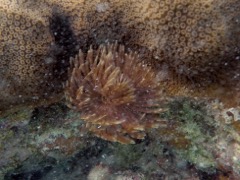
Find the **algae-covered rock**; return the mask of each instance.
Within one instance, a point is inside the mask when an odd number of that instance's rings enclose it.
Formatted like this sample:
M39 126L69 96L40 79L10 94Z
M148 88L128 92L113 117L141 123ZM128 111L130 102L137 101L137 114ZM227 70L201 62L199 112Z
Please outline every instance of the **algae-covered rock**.
M77 113L67 108L63 103L53 104L47 107L41 107L33 109L24 109L10 113L1 117L0 125L1 129L0 140L0 178L10 179L14 177L33 177L37 175L43 179L79 178L86 179L94 174L98 174L99 168L108 174L110 179L128 177L137 177L145 179L198 179L208 177L214 178L227 177L234 179L239 179L240 157L240 141L238 116L239 108L228 109L218 102L210 102L191 99L178 98L169 102L167 111L159 115L160 119L165 119L166 125L154 130L149 131L145 140L138 141L132 145L126 145L109 142L96 138L86 131L85 125L81 118L81 113Z

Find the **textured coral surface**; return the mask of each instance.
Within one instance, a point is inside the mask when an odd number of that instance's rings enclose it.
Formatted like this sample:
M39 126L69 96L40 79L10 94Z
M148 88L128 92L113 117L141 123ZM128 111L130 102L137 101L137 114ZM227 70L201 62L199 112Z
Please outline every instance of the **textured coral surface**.
M1 24L0 29L0 59L0 81L0 110L10 105L23 104L42 101L43 103L56 98L57 93L62 90L61 84L65 80L69 57L74 56L80 48L86 53L90 46L97 47L101 44L117 41L131 51L137 51L141 59L155 66L162 75L163 86L170 95L207 96L221 99L230 105L239 104L239 68L239 41L239 8L240 4L238 0L211 0L207 1L201 0L194 1L188 0L181 1L155 0L146 0L142 1L134 0L121 0L105 1L95 0L91 1L83 0L43 0L39 1L25 0L2 0L0 7Z
M67 29L67 22L63 19L60 24L60 17L52 18L53 14L53 7L48 4L44 1L27 1L23 0L15 1L2 0L0 6L0 16L1 20L0 33L0 104L0 111L15 105L30 104L36 106L36 103L47 104L47 101L55 101L61 91L62 74L66 71L64 67L69 58L72 51L70 50L66 53L67 50L70 46L65 37L70 41L71 46L74 46L74 40L71 40L71 31ZM63 30L63 25L65 31L61 35L56 34ZM58 41L61 36L61 42ZM52 29L55 30L53 35Z
M239 57L239 48L240 44L239 35L239 1L234 0L230 1L205 1L201 0L193 1L189 0L179 1L149 1L151 0L139 1L90 1L77 1L74 8L65 5L64 2L60 3L66 14L69 14L72 27L78 41L79 47L85 52L88 50L90 45L94 46L98 46L107 42L113 42L117 41L128 49L137 51L141 59L155 66L157 70L162 73L162 83L166 90L170 95L207 96L220 98L230 105L235 105L239 103L239 89L240 79L239 72L240 68ZM229 101L229 98L234 100Z

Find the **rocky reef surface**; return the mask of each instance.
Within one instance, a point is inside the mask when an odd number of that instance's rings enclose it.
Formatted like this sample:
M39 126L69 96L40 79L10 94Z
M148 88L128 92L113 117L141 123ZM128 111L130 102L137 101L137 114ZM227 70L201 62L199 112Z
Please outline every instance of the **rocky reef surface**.
M197 99L176 98L169 102L167 111L158 115L167 120L167 126L149 131L145 140L140 140L133 144L126 145L118 143L110 142L97 138L87 131L80 118L80 114L69 109L62 103L53 104L48 107L41 107L33 109L22 109L17 112L2 115L0 119L0 179L10 180L15 179L76 179L102 180L111 179L115 180L126 179L240 179L240 119L239 108L225 108L220 102L212 101L201 101Z

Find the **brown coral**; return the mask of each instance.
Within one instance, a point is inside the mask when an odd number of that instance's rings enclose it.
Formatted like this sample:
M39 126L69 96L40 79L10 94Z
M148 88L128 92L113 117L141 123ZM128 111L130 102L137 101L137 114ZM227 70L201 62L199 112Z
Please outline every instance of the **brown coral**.
M194 1L190 0L176 1L161 0L127 1L100 1L97 0L93 1L74 1L74 8L71 3L67 4L62 0L60 4L64 12L70 16L72 27L79 43L79 47L86 53L90 45L97 48L102 43L118 41L133 51L137 51L141 59L154 66L162 73L163 87L170 96L193 96L219 98L230 106L239 104L240 80L239 72L240 68L239 55L240 41L239 10L240 4L238 0L222 1L211 0L207 1L200 0Z
M90 49L86 56L80 51L78 56L73 59L73 66L70 74L70 78L66 85L66 96L70 104L70 106L81 112L81 118L86 121L88 129L93 132L98 136L108 140L121 142L122 143L134 143L133 139L140 139L144 138L146 129L156 127L160 124L154 114L161 112L160 103L163 103L164 99L160 84L158 82L158 77L154 71L145 64L139 61L137 54L132 52L126 53L124 47L124 46L113 45L101 46L96 50Z
M53 68L54 58L47 55L50 50L50 45L53 40L48 28L48 20L39 14L40 12L32 9L20 8L16 2L12 1L5 1L1 1L0 7L1 21L0 30L1 34L0 39L1 44L0 47L0 76L1 80L0 85L0 110L7 108L11 105L25 103L39 99L46 91L39 87L46 87L51 80L50 73Z
M61 62L69 59L70 55L65 58L62 51L66 49L62 48L60 50L56 37L52 31L59 33L62 29L58 27L63 26L56 17L53 17L53 8L42 1L34 2L21 0L19 1L14 1L2 0L0 6L0 17L1 21L0 30L0 107L0 113L4 110L9 109L13 106L24 104L34 105L45 104L60 99L59 95L62 91L61 82L64 78L61 78ZM64 42L64 39L63 35L61 41ZM65 29L68 28L65 22ZM72 44L75 41L71 41Z
M103 43L117 41L124 45L131 50L137 51L141 59L156 66L164 75L165 80L167 81L163 87L170 95L177 95L207 97L219 98L230 105L234 105L239 104L240 99L236 94L240 91L239 60L235 60L239 55L240 40L239 35L240 31L238 19L240 14L237 10L240 5L239 1L235 0L227 1L217 1L213 0L207 1L199 0L195 1L189 0L178 1L158 0L152 1L148 0L140 1L99 1L79 1L74 4L76 8L70 8L73 6L61 3L64 10L71 18L72 25L81 49L86 52L90 44L96 47ZM228 99L234 99L234 101Z
M34 104L39 101L46 103L50 99L54 99L62 90L60 84L67 78L65 73L68 65L69 56L75 56L79 47L85 54L91 45L95 48L104 43L117 41L132 51L137 51L141 59L156 66L156 69L162 73L163 87L169 95L200 96L219 98L231 105L240 104L240 79L239 72L240 68L239 53L240 45L239 10L240 4L238 0L211 0L207 1L199 0L194 1L190 0L177 1L159 0L121 0L114 0L110 1L100 0L47 0L36 1L28 0L2 0L0 6L1 23L0 28L0 80L0 111L11 105L26 103Z

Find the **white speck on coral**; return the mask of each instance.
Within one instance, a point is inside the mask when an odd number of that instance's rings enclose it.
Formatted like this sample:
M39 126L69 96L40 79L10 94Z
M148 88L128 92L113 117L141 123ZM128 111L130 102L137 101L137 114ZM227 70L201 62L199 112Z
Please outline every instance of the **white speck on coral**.
M49 57L45 59L45 63L47 64L51 64L54 63L54 59L51 57Z
M101 13L99 12L105 12L108 8L109 10L109 4L106 2L102 3L100 3L96 5L96 8L97 12Z

